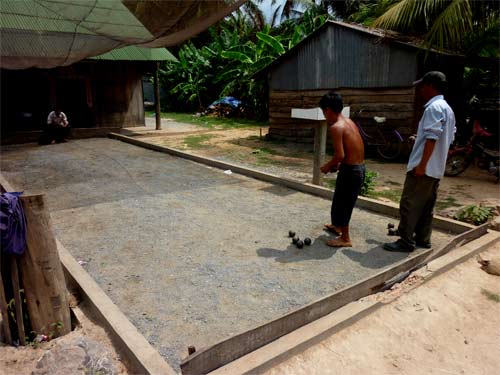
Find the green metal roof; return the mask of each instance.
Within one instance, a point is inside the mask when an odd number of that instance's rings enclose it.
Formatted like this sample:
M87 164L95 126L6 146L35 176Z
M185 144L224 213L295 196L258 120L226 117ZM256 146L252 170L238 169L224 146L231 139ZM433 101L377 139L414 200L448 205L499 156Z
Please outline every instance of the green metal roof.
M148 48L131 45L124 47L115 49L103 54L97 56L89 57L89 59L98 60L125 61L179 61L165 48Z

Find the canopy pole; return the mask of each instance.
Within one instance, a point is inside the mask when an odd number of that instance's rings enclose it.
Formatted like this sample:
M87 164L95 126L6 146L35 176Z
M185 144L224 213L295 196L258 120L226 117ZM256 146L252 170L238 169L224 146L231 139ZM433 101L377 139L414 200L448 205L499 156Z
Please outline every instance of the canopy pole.
M160 99L159 78L158 79L159 66L160 62L157 62L156 65L154 76L154 88L155 106L156 128L156 130L161 130L161 118Z

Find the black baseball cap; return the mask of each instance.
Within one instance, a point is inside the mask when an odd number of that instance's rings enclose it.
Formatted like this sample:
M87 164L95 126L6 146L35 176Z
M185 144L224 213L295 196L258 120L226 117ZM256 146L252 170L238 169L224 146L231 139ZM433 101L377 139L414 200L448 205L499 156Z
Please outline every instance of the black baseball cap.
M414 87L415 86L423 83L427 83L432 84L439 88L443 88L447 83L447 82L445 74L439 71L428 71L422 78L418 80L413 82Z

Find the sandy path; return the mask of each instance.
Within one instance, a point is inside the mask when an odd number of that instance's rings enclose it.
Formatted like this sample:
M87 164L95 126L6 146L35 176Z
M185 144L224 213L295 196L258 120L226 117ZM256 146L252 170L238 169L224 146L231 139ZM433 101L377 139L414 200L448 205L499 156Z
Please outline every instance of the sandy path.
M433 374L498 374L500 370L500 303L498 299L500 292L500 277L490 275L480 269L475 259L471 259L462 264L409 292L390 304L383 307L355 324L268 371L266 375L293 374L321 375L334 374L401 374L410 375ZM494 254L500 257L500 246L498 242L482 255L486 258Z

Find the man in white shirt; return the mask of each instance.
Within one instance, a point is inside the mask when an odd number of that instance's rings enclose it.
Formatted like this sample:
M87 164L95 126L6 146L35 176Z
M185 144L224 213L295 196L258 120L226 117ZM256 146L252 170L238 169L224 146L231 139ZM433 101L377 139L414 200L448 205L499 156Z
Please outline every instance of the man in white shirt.
M409 160L403 192L400 202L400 220L398 231L400 238L396 242L383 244L384 249L389 251L410 252L417 247L431 248L431 240L433 212L440 180L443 176L449 147L453 141L455 132L455 117L452 109L444 99L442 94L447 84L446 77L442 72L432 71L427 73L419 80L413 83L417 86L417 92L426 103L424 112L419 123L417 137Z
M49 113L47 120L47 127L40 139L38 144L51 144L53 140L57 143L67 142L65 138L69 135L69 123L66 115L60 109L56 108L55 110Z

